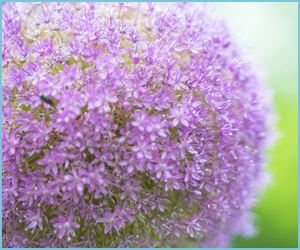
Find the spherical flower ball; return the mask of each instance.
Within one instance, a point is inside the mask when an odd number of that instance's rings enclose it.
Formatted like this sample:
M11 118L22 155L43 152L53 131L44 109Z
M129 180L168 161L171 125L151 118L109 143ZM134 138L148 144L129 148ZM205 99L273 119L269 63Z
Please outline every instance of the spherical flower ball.
M266 169L267 159L266 152L275 141L274 121L276 117L272 104L272 96L260 67L245 52L243 44L238 44L224 22L213 15L208 5L197 3L43 3L3 3L2 38L2 170L2 230L4 247L146 247L229 247L234 235L251 236L255 234L255 215L251 212L269 179Z

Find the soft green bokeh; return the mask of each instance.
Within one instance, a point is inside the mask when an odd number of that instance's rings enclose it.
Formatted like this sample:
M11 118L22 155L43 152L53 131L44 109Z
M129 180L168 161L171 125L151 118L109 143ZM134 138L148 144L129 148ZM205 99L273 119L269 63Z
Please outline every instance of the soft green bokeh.
M283 248L298 247L298 71L298 3L215 3L214 6L215 11L228 20L230 25L237 30L234 31L249 48L251 53L257 58L266 69L268 73L268 81L272 89L275 89L275 104L280 117L278 126L281 133L281 137L270 154L271 158L270 167L270 171L273 175L273 183L266 191L262 200L254 211L259 215L258 224L259 232L255 238L250 239L236 238L234 247L258 247Z

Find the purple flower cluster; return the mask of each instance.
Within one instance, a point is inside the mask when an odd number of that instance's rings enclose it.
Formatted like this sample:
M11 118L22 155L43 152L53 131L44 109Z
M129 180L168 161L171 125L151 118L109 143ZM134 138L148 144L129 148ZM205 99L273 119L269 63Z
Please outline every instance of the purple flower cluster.
M250 236L254 234L254 216L251 211L268 179L264 167L267 161L264 153L273 141L273 111L270 92L266 86L260 70L237 45L223 22L213 17L206 4L190 3L3 3L2 58L3 76L2 99L3 176L2 189L3 247L175 247L187 241L198 247L228 247L233 235Z

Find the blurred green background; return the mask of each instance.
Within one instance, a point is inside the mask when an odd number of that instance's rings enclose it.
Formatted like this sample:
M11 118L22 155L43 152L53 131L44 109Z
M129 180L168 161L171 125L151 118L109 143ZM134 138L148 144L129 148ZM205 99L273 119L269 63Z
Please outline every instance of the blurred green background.
M245 239L241 237L236 238L234 242L234 247L246 248L244 247L294 248L298 248L298 3L281 3L213 3L214 11L222 16L229 21L228 24L235 30L235 34L246 44L252 54L266 69L268 73L268 82L275 93L275 104L280 117L278 126L281 134L281 137L273 149L270 153L271 161L269 167L270 171L273 175L273 183L269 186L257 207L254 211L259 215L257 223L258 229L258 235L251 239Z

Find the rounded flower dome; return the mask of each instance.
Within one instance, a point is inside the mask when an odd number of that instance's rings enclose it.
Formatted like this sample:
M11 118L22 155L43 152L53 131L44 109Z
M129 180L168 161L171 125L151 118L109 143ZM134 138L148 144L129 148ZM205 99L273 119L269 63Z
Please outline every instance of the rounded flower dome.
M255 216L251 211L269 179L265 169L267 161L266 152L274 142L274 113L271 95L260 67L244 51L242 44L238 44L225 23L210 12L209 5L196 3L3 3L2 38L2 70L3 74L2 97L2 189L3 247L183 247L229 247L233 235L253 236Z

